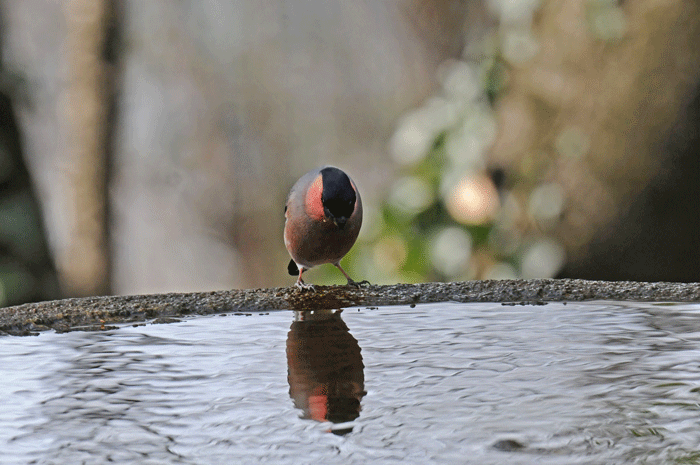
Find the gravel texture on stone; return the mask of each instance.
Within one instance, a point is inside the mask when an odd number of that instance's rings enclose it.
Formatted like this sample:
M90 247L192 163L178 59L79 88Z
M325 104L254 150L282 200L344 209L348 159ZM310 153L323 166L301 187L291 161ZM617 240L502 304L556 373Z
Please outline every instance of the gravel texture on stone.
M542 304L548 302L599 300L675 302L700 302L700 283L667 283L615 282L557 279L537 280L500 280L436 283L381 285L369 285L358 288L343 286L316 286L315 291L299 289L295 287L170 294L76 298L27 304L12 307L0 308L0 334L29 335L51 329L61 332L75 330L100 330L112 328L114 324L177 321L177 317L223 313L248 314L282 310L304 310L327 309L362 306L382 306L445 302L500 302L506 304Z

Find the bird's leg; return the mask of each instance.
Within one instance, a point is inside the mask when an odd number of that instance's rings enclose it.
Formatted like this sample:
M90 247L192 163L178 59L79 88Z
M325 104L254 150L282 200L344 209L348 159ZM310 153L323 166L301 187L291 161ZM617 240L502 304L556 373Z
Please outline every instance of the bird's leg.
M299 275L297 280L295 284L299 289L304 290L310 290L315 292L315 288L312 284L308 284L303 281L302 276L304 269L305 268L299 267Z
M354 281L344 270L340 265L339 261L338 263L334 263L334 264L343 274L346 277L348 286L360 287L361 285L365 284L369 285L370 283L366 280L359 282Z

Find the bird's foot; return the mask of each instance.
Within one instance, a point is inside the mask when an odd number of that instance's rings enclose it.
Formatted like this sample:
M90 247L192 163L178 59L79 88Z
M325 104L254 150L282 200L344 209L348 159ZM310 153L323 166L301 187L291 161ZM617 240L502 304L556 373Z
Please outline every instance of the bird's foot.
M298 280L295 284L297 288L298 288L302 291L309 291L316 292L314 285L310 284L308 284L300 280Z
M350 286L355 287L359 289L363 285L369 285L371 284L369 281L365 280L358 282L348 278L348 280L347 285Z

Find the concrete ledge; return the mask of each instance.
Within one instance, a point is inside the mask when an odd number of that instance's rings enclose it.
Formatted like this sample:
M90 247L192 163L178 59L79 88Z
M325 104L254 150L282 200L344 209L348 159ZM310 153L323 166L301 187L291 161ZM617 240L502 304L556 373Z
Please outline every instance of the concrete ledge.
M700 283L649 283L546 279L538 280L471 281L467 282L384 285L368 285L359 289L343 286L316 286L316 292L299 290L293 287L173 294L76 298L20 305L14 307L0 308L0 334L29 335L51 329L61 332L75 330L100 330L117 323L167 322L181 316L239 312L244 313L294 309L299 310L328 309L357 306L381 306L436 302L491 302L537 304L555 301L614 300L621 301L700 302Z

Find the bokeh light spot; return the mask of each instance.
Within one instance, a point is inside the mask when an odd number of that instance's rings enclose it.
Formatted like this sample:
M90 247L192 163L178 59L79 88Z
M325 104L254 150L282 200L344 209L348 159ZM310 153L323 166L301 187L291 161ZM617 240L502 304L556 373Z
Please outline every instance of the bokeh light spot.
M434 200L434 196L431 188L426 181L416 176L407 176L397 180L392 187L389 200L394 207L404 214L412 216L419 213L427 208Z
M493 220L498 211L500 204L498 193L491 179L484 175L471 176L467 175L462 178L450 191L446 200L446 207L451 216L457 221L463 224L472 225L478 225L487 223Z
M435 234L431 242L430 253L431 262L434 268L444 275L450 278L456 277L465 272L469 263L471 257L472 247L472 239L469 232L459 227L452 226L444 228Z
M535 279L552 278L560 271L564 264L565 260L565 253L563 247L559 244L549 239L540 239L533 243L523 254L521 266L521 276L526 279Z
M373 259L376 266L385 273L395 273L404 262L407 256L407 248L404 240L400 237L395 235L385 237L378 241L373 248Z

